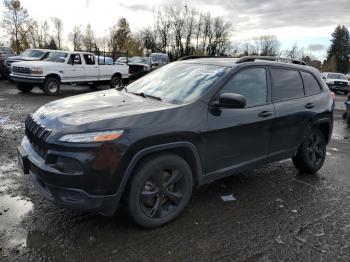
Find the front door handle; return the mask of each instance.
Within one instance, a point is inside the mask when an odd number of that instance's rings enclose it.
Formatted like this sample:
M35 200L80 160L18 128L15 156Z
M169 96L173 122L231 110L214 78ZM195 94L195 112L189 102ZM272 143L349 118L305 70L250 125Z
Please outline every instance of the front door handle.
M257 115L260 117L264 117L262 118L268 117L272 115L273 115L273 113L269 111L263 111Z
M305 106L305 108L310 109L314 108L315 104L314 106L314 103L307 103Z

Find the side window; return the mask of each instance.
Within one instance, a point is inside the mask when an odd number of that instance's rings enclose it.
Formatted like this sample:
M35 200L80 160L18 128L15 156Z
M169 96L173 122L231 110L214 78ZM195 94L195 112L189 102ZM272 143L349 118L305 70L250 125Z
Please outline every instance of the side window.
M315 95L320 93L321 92L321 88L319 84L313 75L309 73L305 72L301 72L302 77L303 79L305 91L306 95Z
M83 64L82 63L81 58L79 54L71 54L70 59L68 63L71 64L72 64L72 61L74 61L74 64L79 65Z
M267 102L267 89L266 68L251 68L240 72L236 75L221 89L220 93L236 93L241 95L245 97L246 101L246 106L249 107L253 106L262 105Z
M272 91L273 101L280 101L298 98L303 97L304 95L303 85L301 77L298 71L289 69L283 69L271 68Z
M95 59L93 55L89 54L84 54L84 59L86 64L89 65L94 65L95 63Z

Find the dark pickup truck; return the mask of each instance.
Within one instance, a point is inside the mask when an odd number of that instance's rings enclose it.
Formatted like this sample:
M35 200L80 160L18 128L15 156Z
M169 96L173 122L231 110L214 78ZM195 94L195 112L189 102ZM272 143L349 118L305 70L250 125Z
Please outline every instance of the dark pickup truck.
M46 58L48 54L51 50L45 49L28 49L24 51L19 55L15 56L11 56L6 59L4 63L5 65L4 75L9 79L9 76L11 72L11 64L15 62L28 61L40 61Z
M14 55L14 51L10 48L12 47L0 46L0 79L2 79L6 77L6 69L5 60Z

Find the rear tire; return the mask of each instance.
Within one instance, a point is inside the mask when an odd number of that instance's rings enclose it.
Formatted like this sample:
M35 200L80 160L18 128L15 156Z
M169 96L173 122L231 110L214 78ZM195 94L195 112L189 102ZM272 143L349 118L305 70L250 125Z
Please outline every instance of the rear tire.
M16 86L18 90L24 93L28 93L32 91L31 90L33 89L33 86L28 84L20 83L16 83Z
M117 76L116 76L112 77L112 78L110 82L110 88L113 89L117 89L119 91L123 89L123 84L121 78Z
M295 166L301 173L312 174L316 173L323 165L326 155L326 143L323 135L321 131L317 128L313 128L306 137L303 143L299 148L297 154L292 159Z
M193 184L193 179L191 170L186 161L177 155L173 154L165 154L163 155L157 155L149 157L144 160L139 164L134 172L129 184L126 194L126 205L128 213L134 222L140 226L148 228L152 228L160 226L170 222L176 218L185 208L190 200Z
M53 77L50 77L46 79L44 83L43 88L44 93L48 95L53 96L58 94L60 89L60 82L57 78Z

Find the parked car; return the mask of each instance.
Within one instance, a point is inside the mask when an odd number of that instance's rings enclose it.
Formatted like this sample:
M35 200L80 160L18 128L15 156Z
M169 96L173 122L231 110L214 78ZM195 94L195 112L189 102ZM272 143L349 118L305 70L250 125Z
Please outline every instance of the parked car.
M75 83L81 84L86 83L94 88L99 84L110 84L111 88L122 88L123 82L127 82L129 77L127 65L99 65L94 54L83 52L55 51L51 51L43 61L29 62L30 61L13 63L11 67L11 79L17 83L17 88L22 92L30 92L34 86L39 86L48 95L55 95L59 93L60 85L64 83L66 84Z
M148 57L142 57L136 56L129 59L128 66L129 64L130 79L132 79L134 80L139 78L147 74L151 71L152 68L151 63L151 59Z
M113 58L105 56L96 56L97 57L95 57L97 61L98 59L98 64L101 65L111 65L115 64L113 62Z
M290 158L301 173L316 173L323 165L326 155L326 146L330 140L333 127L333 113L334 103L331 93L317 69L307 66L259 60L255 61L248 57L240 59L226 58L212 58L192 59L171 63L133 82L120 92L113 90L90 93L55 101L41 107L25 121L25 136L17 152L24 173L29 174L37 188L46 198L60 205L79 209L96 210L105 215L114 215L121 198L132 220L143 227L157 227L174 220L186 207L190 199L193 187L197 187L251 168L255 168L264 163Z
M7 77L6 63L5 62L9 57L14 55L14 51L10 48L12 47L0 46L0 79L3 79Z
M156 68L160 67L169 63L169 56L167 54L161 53L151 53L149 56L152 62L152 66L154 66Z
M126 57L120 57L113 63L118 64L128 64L128 63L130 60L130 58Z
M334 73L326 72L322 74L324 79L326 82L330 90L335 92L339 91L345 93L343 94L347 94L349 93L350 83L344 74L338 73Z
M52 50L44 49L28 49L24 51L20 54L20 55L8 57L5 62L6 66L6 75L9 79L9 76L11 72L11 67L12 63L16 62L25 61L40 61L46 58L48 53Z

